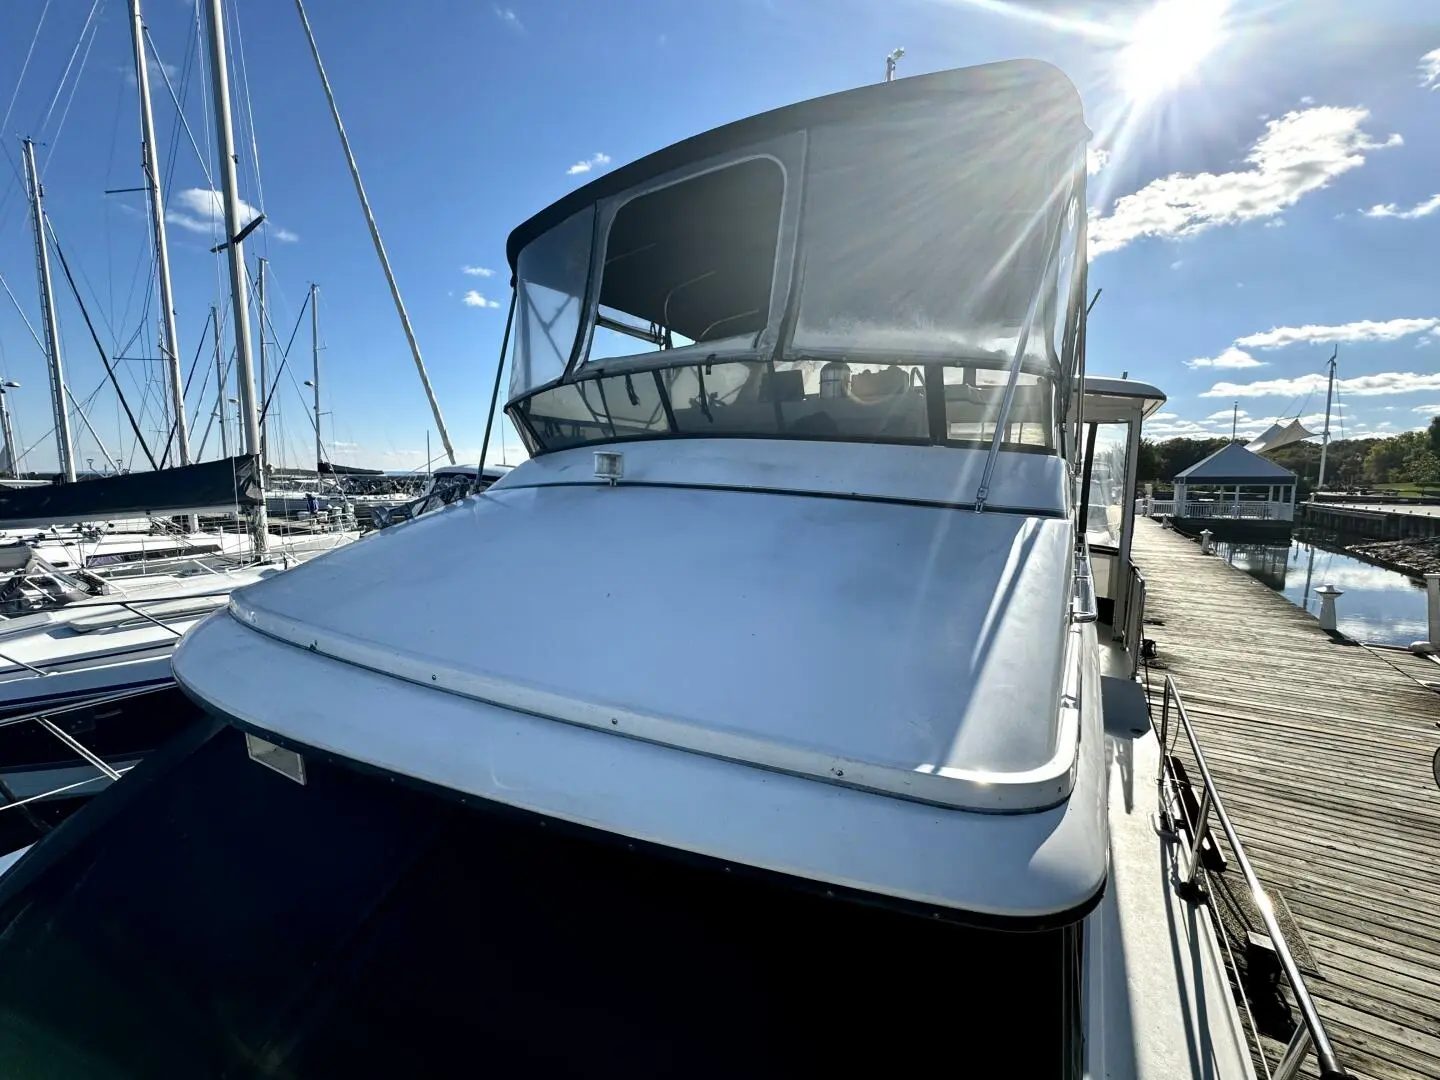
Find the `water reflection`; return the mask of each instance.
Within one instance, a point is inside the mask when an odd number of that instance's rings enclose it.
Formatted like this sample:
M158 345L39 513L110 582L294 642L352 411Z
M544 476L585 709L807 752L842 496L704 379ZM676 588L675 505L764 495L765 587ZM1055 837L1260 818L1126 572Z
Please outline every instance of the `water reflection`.
M1425 591L1423 583L1395 571L1378 567L1325 546L1300 530L1290 544L1221 542L1215 546L1222 558L1314 615L1319 613L1319 601L1314 591L1327 582L1345 593L1337 602L1340 631L1360 641L1406 646L1427 636Z

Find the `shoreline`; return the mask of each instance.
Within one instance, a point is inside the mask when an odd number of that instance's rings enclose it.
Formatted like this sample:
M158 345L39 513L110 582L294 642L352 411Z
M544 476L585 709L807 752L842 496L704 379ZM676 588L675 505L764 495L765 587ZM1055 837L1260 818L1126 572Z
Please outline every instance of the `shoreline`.
M1346 553L1422 581L1427 573L1440 573L1440 537L1386 541L1365 540L1356 542L1340 537L1335 538Z

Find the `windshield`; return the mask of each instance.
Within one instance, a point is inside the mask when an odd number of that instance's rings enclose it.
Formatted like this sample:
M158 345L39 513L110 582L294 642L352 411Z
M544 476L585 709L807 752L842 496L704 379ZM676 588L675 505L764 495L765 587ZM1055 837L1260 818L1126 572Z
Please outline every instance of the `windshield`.
M994 434L1008 373L958 364L891 364L834 362L697 361L567 382L524 399L515 408L543 450L559 450L590 443L643 437L690 436L744 436L942 444L989 444ZM1021 373L1001 444L1015 448L1053 450L1055 442L1053 383L1045 376Z

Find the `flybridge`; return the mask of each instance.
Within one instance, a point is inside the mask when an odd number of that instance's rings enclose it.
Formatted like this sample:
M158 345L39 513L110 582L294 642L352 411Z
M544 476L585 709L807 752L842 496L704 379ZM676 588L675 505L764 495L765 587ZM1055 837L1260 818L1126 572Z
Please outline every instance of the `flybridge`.
M1073 85L1049 65L1018 61L854 90L753 117L677 144L599 179L536 215L513 232L507 245L518 291L509 412L533 454L625 439L711 436L979 446L991 457L970 498L985 503L999 449L1061 454L1080 345L1085 124Z

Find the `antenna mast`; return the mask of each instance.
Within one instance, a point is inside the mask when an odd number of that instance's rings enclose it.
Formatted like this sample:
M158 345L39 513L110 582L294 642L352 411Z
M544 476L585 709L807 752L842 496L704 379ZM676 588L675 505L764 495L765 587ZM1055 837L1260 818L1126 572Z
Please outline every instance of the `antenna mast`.
M885 82L889 83L893 81L898 61L905 55L905 49L902 47L898 47L886 56Z

